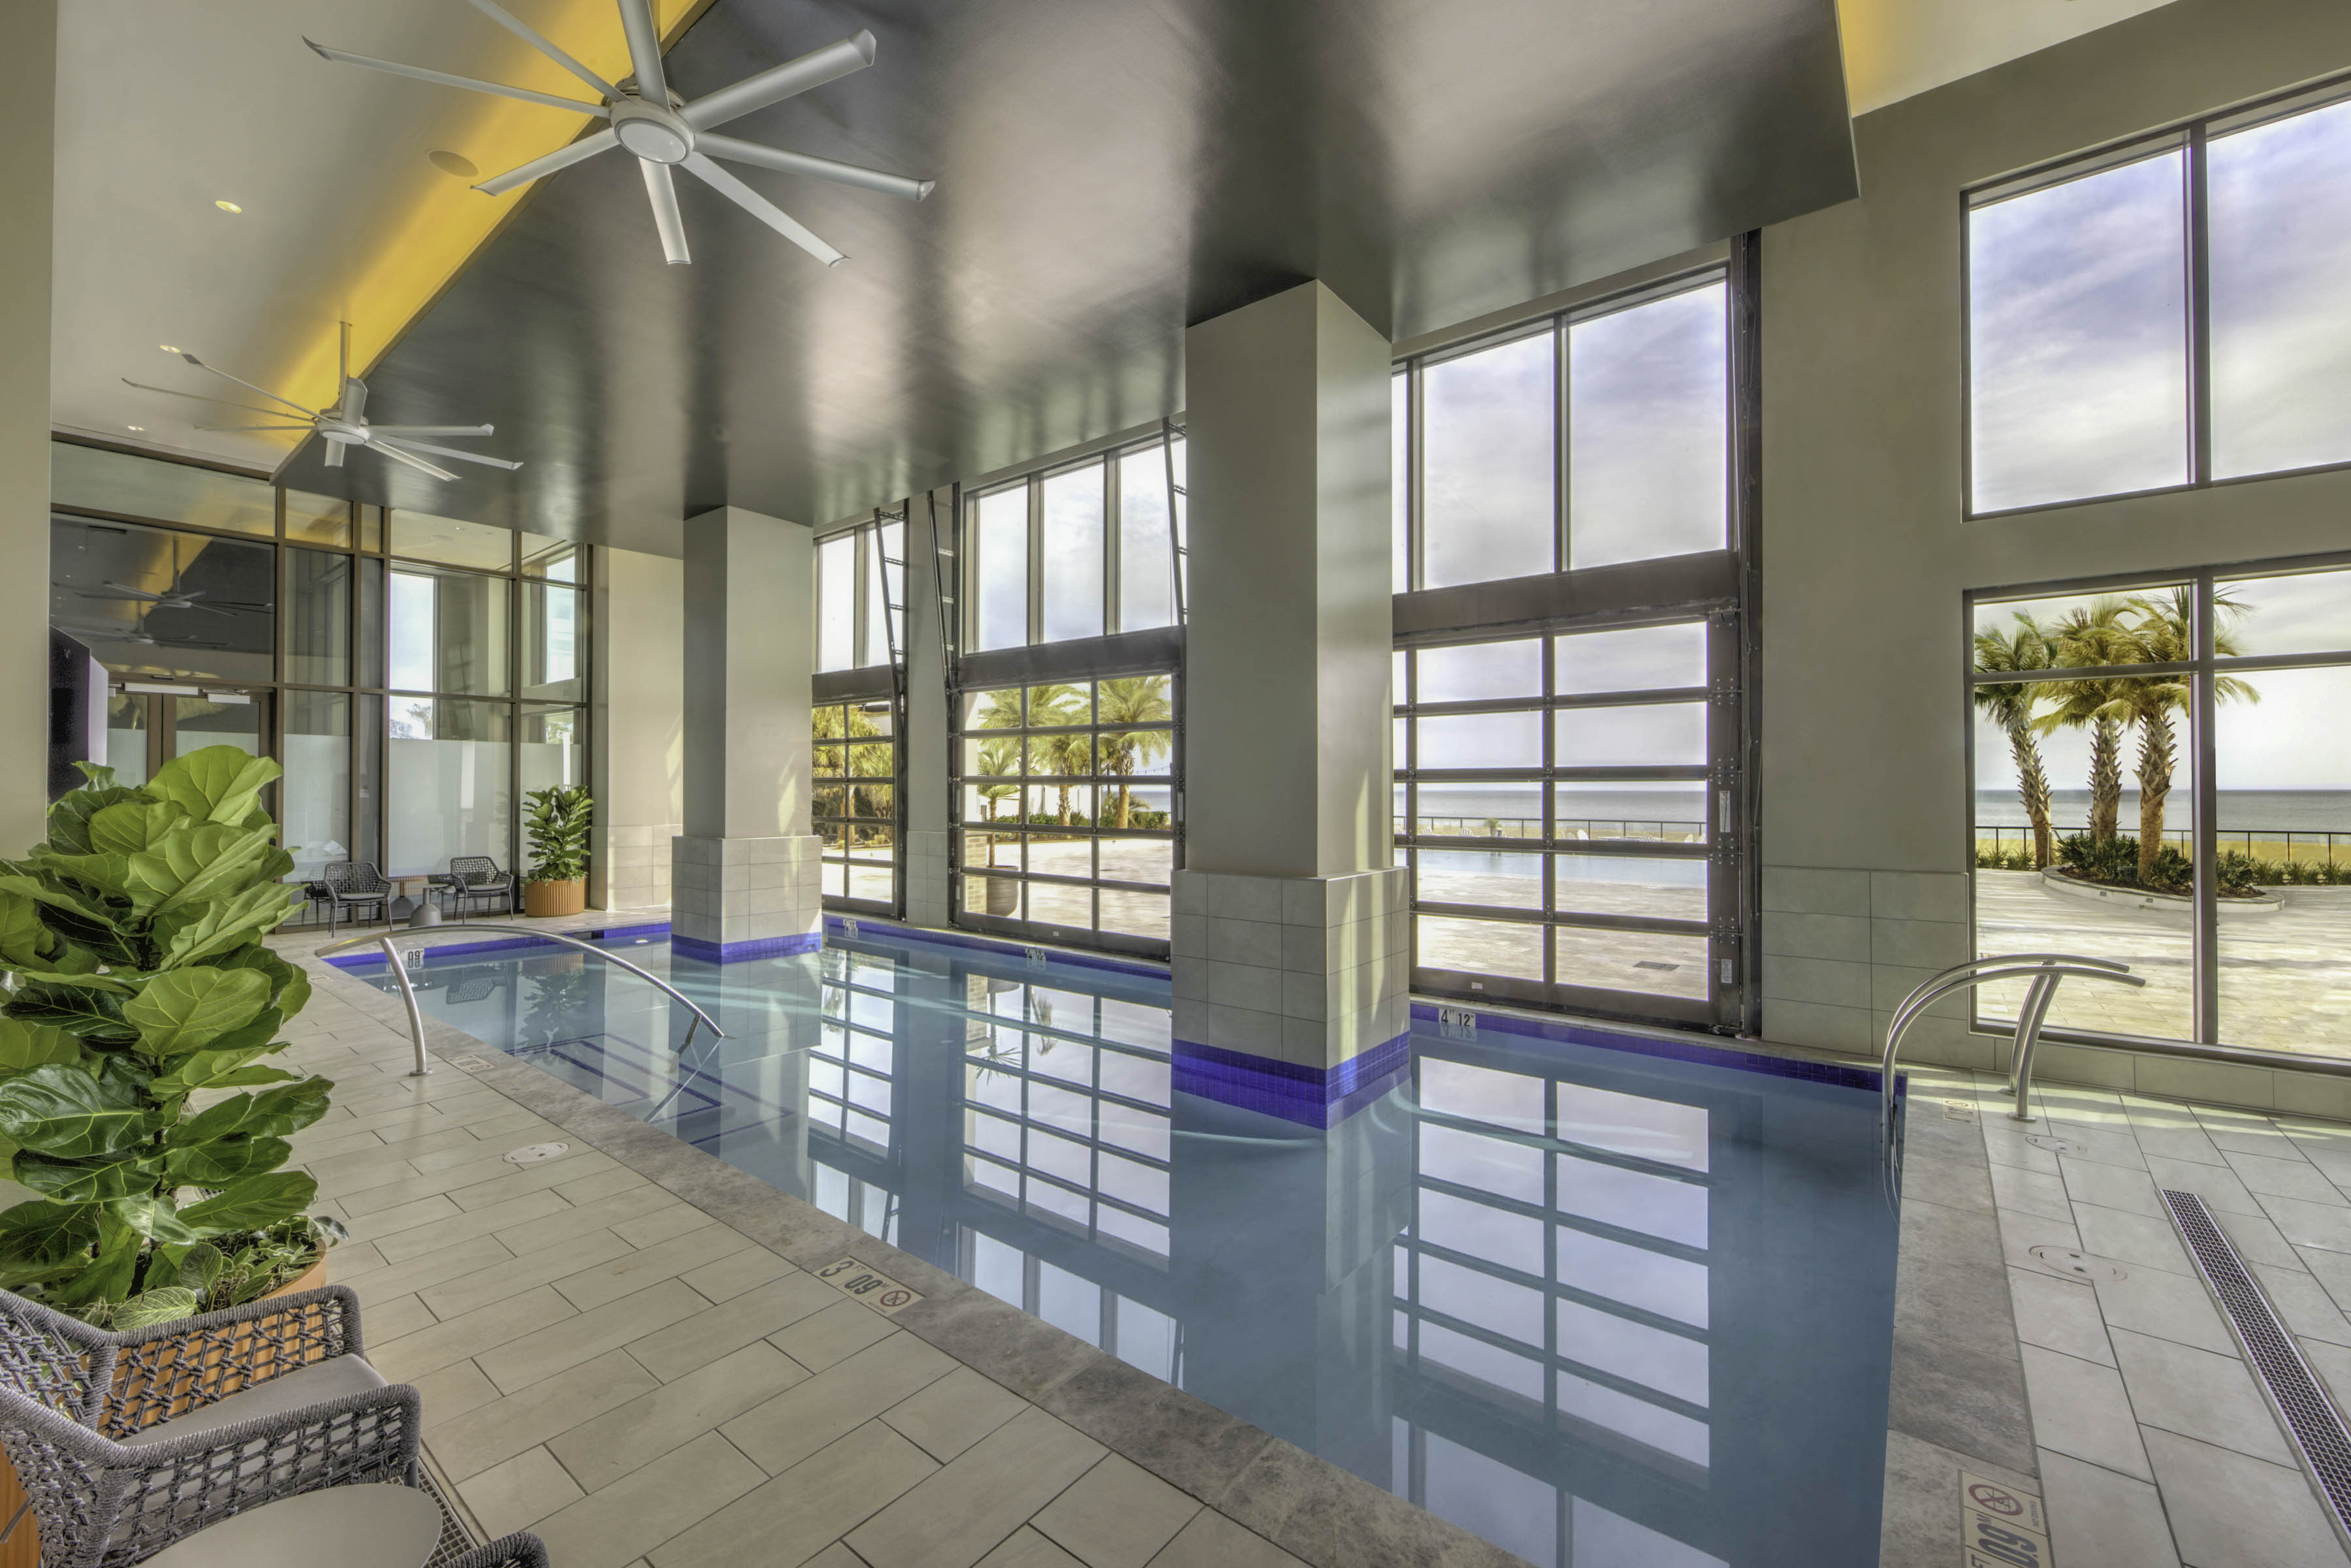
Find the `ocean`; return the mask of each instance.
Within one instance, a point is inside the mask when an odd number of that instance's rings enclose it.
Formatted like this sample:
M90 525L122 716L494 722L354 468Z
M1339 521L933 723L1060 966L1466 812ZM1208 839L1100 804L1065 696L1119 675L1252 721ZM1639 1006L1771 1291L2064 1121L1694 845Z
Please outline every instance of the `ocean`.
M2221 790L2218 797L2218 829L2222 831L2351 832L2351 791L2291 790ZM1976 821L1984 826L2025 826L2029 821L2014 789L1977 791ZM2084 789L2053 790L2052 820L2064 829L2086 827L2090 795ZM2167 829L2177 831L2189 826L2193 797L2183 788L2174 789L2167 802ZM2126 789L2122 796L2120 818L2124 831L2137 833L2140 800L2136 789Z

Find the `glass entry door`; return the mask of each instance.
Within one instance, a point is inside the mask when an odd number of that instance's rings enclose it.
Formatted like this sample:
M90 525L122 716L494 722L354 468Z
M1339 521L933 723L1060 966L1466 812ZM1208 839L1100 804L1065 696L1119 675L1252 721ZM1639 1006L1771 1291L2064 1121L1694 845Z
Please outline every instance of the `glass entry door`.
M117 690L110 694L106 760L122 785L141 785L164 762L181 755L215 745L229 745L255 756L270 755L269 694L207 690L198 695Z

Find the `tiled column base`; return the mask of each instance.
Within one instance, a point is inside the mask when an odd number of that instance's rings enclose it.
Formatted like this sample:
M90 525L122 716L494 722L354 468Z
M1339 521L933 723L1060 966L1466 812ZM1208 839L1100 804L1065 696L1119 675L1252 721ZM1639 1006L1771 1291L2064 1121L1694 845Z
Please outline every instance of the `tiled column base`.
M1177 872L1173 878L1172 973L1176 1087L1312 1125L1327 1127L1387 1089L1407 1064L1409 1020L1405 872L1399 868L1339 877L1290 879Z
M672 879L671 841L680 832L678 824L634 825L611 825L604 869L606 890L604 907L614 910L661 907L671 903Z
M690 956L720 963L813 950L822 944L819 876L821 840L815 835L721 839L679 835L672 840L672 937L674 949Z
M944 831L911 830L906 832L905 887L905 913L910 924L942 928L949 924L950 904L948 857L949 834Z

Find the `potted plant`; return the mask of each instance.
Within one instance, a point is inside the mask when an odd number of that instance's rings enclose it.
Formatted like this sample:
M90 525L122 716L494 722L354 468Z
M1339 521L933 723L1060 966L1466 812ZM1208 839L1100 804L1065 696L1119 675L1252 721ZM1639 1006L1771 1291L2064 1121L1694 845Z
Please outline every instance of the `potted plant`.
M169 762L140 789L116 785L110 768L82 765L88 783L50 808L47 838L18 861L0 861L0 966L14 977L0 1009L0 1149L15 1179L39 1196L0 1213L0 1286L101 1326L129 1330L247 1302L323 1277L324 1254L341 1227L304 1212L317 1192L313 1177L285 1168L292 1154L286 1137L326 1113L331 1082L265 1064L286 1047L277 1031L308 999L308 979L260 941L290 913L295 890L280 880L293 866L257 794L280 773L277 764L221 745Z
M585 786L543 788L526 796L529 810L526 831L532 858L524 886L525 912L530 917L548 917L576 914L584 909L589 837L594 802Z

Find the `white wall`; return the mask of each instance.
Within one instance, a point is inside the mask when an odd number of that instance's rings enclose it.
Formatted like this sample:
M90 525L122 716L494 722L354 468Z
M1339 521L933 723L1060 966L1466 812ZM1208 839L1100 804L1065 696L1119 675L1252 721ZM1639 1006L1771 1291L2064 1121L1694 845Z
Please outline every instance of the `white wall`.
M591 716L590 786L599 804L591 849L590 898L597 906L614 909L666 906L670 898L671 839L682 830L684 582L682 560L626 550L598 549L591 615L591 667L596 695Z
M56 42L56 0L11 0L0 9L0 58L10 62L12 123L0 160L0 555L9 565L0 579L0 854L18 855L44 835L48 716L49 439L54 99Z

